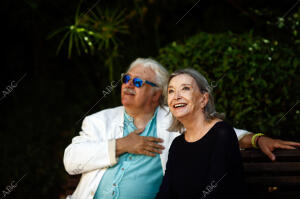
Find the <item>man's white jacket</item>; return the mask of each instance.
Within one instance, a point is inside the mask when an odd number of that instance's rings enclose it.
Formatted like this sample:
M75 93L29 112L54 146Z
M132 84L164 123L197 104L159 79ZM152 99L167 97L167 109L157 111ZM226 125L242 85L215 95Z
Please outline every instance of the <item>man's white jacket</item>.
M123 137L124 117L124 107L120 106L112 109L106 109L84 118L82 125L82 131L80 131L80 135L73 138L71 144L65 149L64 158L64 165L67 172L72 175L82 174L80 181L75 191L72 196L68 196L67 199L93 199L100 181L106 169L116 164L117 160L115 153L115 140L119 138ZM167 106L163 108L159 107L157 114L157 136L165 141L162 144L165 148L160 156L163 170L164 172L168 156L168 151L173 139L180 134L177 132L171 132L167 131L170 125L172 117ZM235 129L238 139L240 139L249 132L243 130Z

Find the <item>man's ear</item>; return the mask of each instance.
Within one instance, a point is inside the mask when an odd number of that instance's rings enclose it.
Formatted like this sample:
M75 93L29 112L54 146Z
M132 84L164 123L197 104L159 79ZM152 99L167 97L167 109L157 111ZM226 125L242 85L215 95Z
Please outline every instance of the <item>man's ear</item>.
M158 102L162 94L162 90L160 89L161 90L156 90L154 93L153 97L153 101L154 103Z

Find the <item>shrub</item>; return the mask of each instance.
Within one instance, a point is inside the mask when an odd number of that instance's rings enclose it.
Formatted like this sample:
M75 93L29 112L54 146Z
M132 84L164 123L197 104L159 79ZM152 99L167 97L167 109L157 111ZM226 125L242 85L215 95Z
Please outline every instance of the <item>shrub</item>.
M197 70L205 76L214 88L215 101L217 110L226 113L226 117L235 127L242 128L255 132L263 132L271 136L278 136L286 138L299 140L296 134L299 129L299 110L300 105L299 94L299 65L300 61L292 49L277 41L272 41L255 35L251 32L238 35L230 32L219 34L210 34L202 32L180 43L174 42L161 49L157 58L170 72L180 68L193 68Z

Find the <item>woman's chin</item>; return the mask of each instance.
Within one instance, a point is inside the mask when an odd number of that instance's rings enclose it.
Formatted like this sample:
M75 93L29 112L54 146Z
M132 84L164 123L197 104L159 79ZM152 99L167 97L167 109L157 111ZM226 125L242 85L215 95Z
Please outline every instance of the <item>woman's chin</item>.
M171 111L175 118L179 120L185 118L188 114L188 112L183 110L182 111L174 110L172 111Z

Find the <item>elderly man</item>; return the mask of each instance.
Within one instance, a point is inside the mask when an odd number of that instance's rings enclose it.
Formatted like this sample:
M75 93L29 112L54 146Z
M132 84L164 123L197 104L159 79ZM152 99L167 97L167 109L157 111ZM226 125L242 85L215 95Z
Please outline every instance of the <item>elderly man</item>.
M86 117L83 122L82 129L79 136L73 138L72 143L66 148L64 156L64 164L67 172L72 175L77 174L82 174L80 182L72 196L67 198L81 199L153 199L158 191L164 173L168 155L168 150L172 141L180 133L167 131L172 117L168 110L164 105L163 94L167 83L168 73L165 68L155 61L151 59L143 59L139 58L131 64L127 73L122 76L122 82L121 99L123 106L104 110ZM258 147L274 161L275 157L271 152L276 148L293 149L293 146L300 146L299 143L276 140L257 134L255 135L246 131L235 129L241 148L246 148L258 145Z

